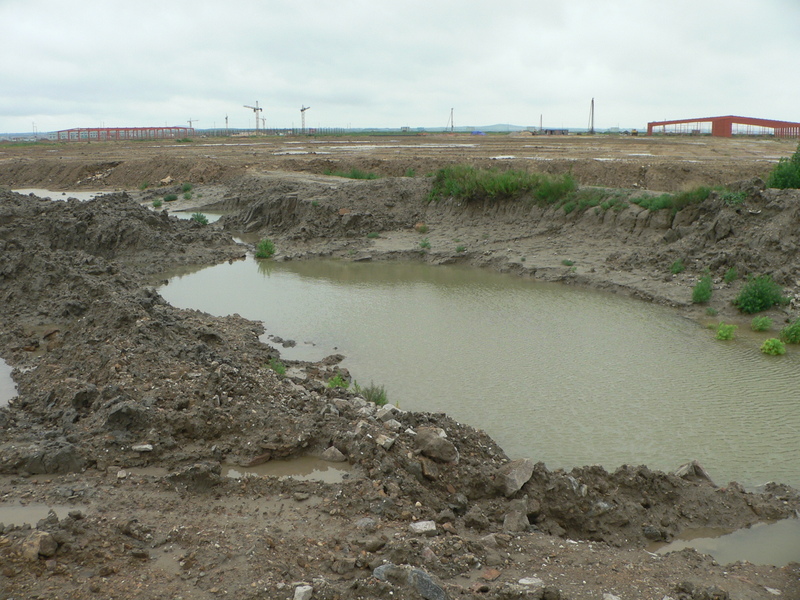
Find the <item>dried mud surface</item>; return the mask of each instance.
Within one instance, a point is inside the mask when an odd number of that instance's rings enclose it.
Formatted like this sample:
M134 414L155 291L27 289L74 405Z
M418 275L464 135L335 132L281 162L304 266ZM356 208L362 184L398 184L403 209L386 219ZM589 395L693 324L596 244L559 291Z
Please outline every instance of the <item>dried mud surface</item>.
M282 140L244 145L101 144L0 149L0 186L138 190L89 201L52 202L0 191L0 354L13 368L19 394L0 414L0 506L41 503L75 507L29 527L7 525L0 530L0 593L6 598L295 598L551 598L756 598L800 598L800 566L720 565L693 550L655 556L644 549L653 540L667 540L687 529L710 526L738 527L797 514L799 493L778 483L752 494L733 483L718 487L694 471L682 477L633 466L550 471L535 458L511 462L486 434L443 415L379 409L354 394L325 386L338 369L339 355L317 363L292 363L282 378L268 366L280 353L259 340L263 327L236 315L221 318L169 306L152 287L153 277L167 267L238 260L249 250L230 235L252 240L267 235L277 242L280 260L332 255L347 260L423 260L443 264L463 262L549 280L618 291L668 305L699 319L702 309L691 305L691 287L706 267L715 278L714 305L723 317L738 318L730 303L742 281L724 284L721 275L734 265L741 274L770 272L796 301L800 286L798 193L766 190L759 181L775 158L794 149L780 141L577 139L427 137L344 144L339 140ZM583 185L670 190L696 183L729 184L747 192L745 203L729 207L717 197L674 216L628 208L620 212L569 214L512 204L476 206L424 202L431 180L420 175L448 163L497 164L497 155L522 168L571 169ZM226 478L226 464L244 466L308 455L346 461L354 469L337 483L258 477ZM194 183L193 198L169 204L170 211L208 207L230 212L207 227L149 209L149 200L174 190L184 180ZM353 181L322 174L355 166L384 174L378 181ZM770 311L777 321L798 316L795 304ZM426 223L431 250L420 252L417 224ZM668 266L679 257L687 263L687 271L674 277Z

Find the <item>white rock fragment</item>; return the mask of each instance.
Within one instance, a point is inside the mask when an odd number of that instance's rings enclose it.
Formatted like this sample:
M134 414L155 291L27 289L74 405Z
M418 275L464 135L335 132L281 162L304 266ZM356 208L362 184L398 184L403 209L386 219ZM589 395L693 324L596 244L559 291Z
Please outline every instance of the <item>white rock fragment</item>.
M414 522L409 525L411 532L417 535L434 536L438 533L437 532L436 525L434 521L420 521L418 522Z

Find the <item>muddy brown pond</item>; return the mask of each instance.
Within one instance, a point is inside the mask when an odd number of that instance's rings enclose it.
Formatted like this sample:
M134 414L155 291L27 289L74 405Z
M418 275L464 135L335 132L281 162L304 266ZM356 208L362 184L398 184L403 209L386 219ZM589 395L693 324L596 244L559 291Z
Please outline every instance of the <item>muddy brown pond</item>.
M491 435L512 458L527 457L543 461L551 469L599 463L611 471L622 464L642 464L667 471L696 458L720 485L735 480L752 489L772 480L800 488L800 350L791 347L784 357L769 357L759 351L760 342L776 333L755 334L740 327L736 341L717 342L712 331L665 308L627 298L525 279L478 269L410 263L288 262L247 260L175 275L159 291L173 305L221 315L236 313L263 322L269 335L297 341L296 348L278 347L285 359L316 360L337 351L347 357L343 364L360 384L384 384L391 402L403 409L446 413Z

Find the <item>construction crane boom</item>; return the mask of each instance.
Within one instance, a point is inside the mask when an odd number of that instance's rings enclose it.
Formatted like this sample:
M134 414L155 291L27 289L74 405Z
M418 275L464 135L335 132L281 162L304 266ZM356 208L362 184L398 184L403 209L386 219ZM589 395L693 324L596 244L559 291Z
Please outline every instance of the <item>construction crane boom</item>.
M301 105L301 132L303 135L306 133L305 116L305 111L306 111L311 108L310 107L306 107L303 105Z
M256 135L258 135L259 125L259 115L258 113L264 109L258 106L258 101L256 101L255 106L245 105L243 106L246 108L253 110L255 114L256 122Z

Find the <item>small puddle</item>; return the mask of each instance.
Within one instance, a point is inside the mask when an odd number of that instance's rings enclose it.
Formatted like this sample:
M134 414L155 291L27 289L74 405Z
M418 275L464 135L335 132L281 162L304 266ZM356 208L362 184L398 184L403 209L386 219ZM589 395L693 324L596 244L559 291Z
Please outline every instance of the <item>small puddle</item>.
M22 189L11 190L17 193L25 195L31 194L44 199L57 200L61 200L65 201L70 198L75 198L81 201L87 201L99 196L110 193L109 191L56 191L40 188L26 188Z
M196 212L202 214L207 218L209 224L217 221L224 215L229 213L225 212L220 212L196 210L187 210L185 211L179 211L169 212L169 214L183 220L190 220Z
M697 529L685 532L669 544L652 546L649 550L662 554L692 547L699 552L710 555L720 564L728 564L739 561L746 561L754 564L781 567L791 562L800 562L800 519L785 519L771 524L761 523L748 528L734 531L716 528Z
M340 483L353 472L353 466L346 462L340 462L336 463L322 460L316 457L306 456L291 460L275 460L251 467L243 467L238 465L228 464L223 464L223 474L228 478L239 479L249 476L288 478L307 481L318 481L326 483Z
M38 503L32 503L27 505L11 504L12 505L0 504L0 524L7 525L21 526L27 524L34 526L41 520L47 517L51 509L55 512L59 519L65 518L70 511L79 510L85 513L88 507L85 505L50 505Z
M12 368L2 359L0 359L0 407L7 405L9 401L17 395L17 390L16 385L11 376Z

